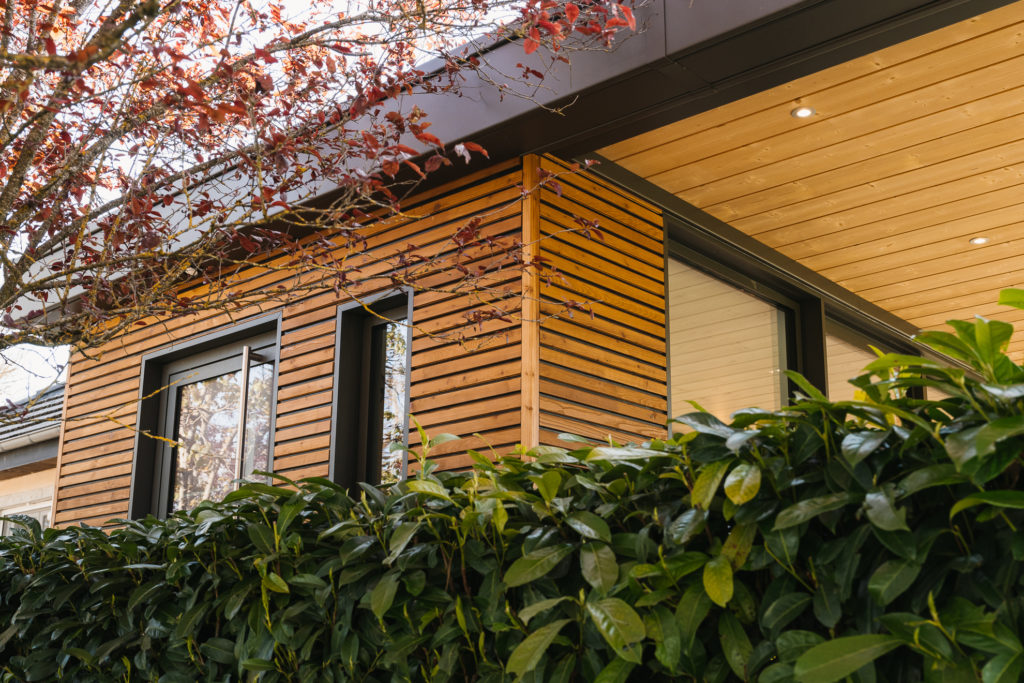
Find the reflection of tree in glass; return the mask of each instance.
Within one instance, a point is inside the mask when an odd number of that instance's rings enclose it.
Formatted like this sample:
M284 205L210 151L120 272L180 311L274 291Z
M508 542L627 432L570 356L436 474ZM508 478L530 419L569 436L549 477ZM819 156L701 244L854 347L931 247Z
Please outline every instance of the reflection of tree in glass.
M204 500L223 497L234 488L232 483L237 475L237 460L238 426L241 390L241 370L181 387L178 413L176 463L173 509L191 509ZM265 364L251 368L244 454L245 475L256 469L267 469L270 449L270 407L272 384L272 365Z
M399 481L402 477L403 456L401 450L389 451L389 446L393 443L403 443L406 424L406 366L407 330L404 319L386 323L384 358L384 398L381 443L382 450L381 467L381 483L391 483Z
M272 446L271 423L270 418L273 398L272 394L273 384L273 364L267 363L250 368L249 391L247 406L244 455L242 473L248 479L266 481L266 477L253 477L252 472L256 470L268 471L270 467L270 455Z

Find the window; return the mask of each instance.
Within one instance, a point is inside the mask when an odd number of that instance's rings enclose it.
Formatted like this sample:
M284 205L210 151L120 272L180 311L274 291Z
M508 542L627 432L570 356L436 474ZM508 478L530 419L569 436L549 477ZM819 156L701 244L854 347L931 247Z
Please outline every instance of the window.
M786 312L779 307L671 257L668 261L668 305L670 385L670 406L674 416L694 411L686 401L693 400L725 422L735 410L750 407L776 409L782 405L788 393L788 381L782 370L787 367Z
M131 517L152 513L162 516L174 511L193 508L202 500L219 499L235 488L238 478L251 478L254 472L272 469L273 427L275 410L278 334L276 320L225 331L143 359L143 396L139 416L140 434L136 442L136 461L133 470Z
M857 388L848 381L863 374L863 368L878 357L869 347L871 343L864 337L844 326L829 320L826 324L826 345L828 380L828 397L834 401L854 399Z
M13 515L24 515L32 518L39 522L40 525L44 530L50 526L50 517L52 500L45 500L43 501L37 501L32 504L0 509L0 517L5 517ZM4 519L0 521L0 536L5 536L11 534L16 528L25 528L13 521Z
M367 305L356 302L339 308L337 320L335 399L336 410L332 441L331 479L348 486L354 486L358 482L377 484L398 481L405 476L407 461L404 451L391 448L392 444L406 445L409 408L410 311L411 294L402 294L381 298Z

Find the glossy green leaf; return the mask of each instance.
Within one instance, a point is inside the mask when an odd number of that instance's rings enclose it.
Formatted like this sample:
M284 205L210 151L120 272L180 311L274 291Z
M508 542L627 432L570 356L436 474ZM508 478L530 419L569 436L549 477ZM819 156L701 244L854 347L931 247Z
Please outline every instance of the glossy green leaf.
M741 463L734 468L725 479L724 489L727 496L734 504L741 505L753 500L756 496L760 489L762 476L760 468L753 464Z
M611 532L607 523L602 519L593 513L588 511L576 511L566 518L566 523L583 537L602 541L606 543L611 543Z
M306 507L306 501L296 493L292 498L282 504L277 523L277 531L278 535L283 536L301 511Z
M562 628L572 620L562 619L543 626L532 632L521 642L515 648L509 657L506 667L507 671L517 675L522 676L535 669L537 665L546 653L552 642L558 635Z
M397 526L390 536L389 543L389 554L384 560L384 564L390 565L396 560L412 539L420 526L420 522L406 522Z
M729 559L734 571L738 570L743 567L750 553L757 530L756 524L737 524L730 532L721 550L721 555Z
M451 499L444 487L437 483L430 480L410 479L405 482L405 486L410 490L414 492L431 496L450 501Z
M462 438L458 436L450 433L440 433L431 437L428 442L428 448L432 449L436 447L453 441L457 441Z
M997 655L988 662L982 670L982 683L1019 683L1022 679L1022 673L1024 673L1024 654L1017 652L1005 652Z
M729 558L719 555L711 560L705 565L702 579L704 588L708 596L713 602L721 607L725 607L732 598L734 590L733 581L733 571Z
M697 432L727 438L736 431L726 425L713 415L707 412L697 412L682 415L673 419L688 426Z
M841 442L841 450L843 455L851 465L855 465L876 451L887 439L891 432L887 430L867 430L848 433Z
M237 661L234 653L235 643L236 642L225 638L213 637L204 641L200 646L200 651L212 660L222 664L233 664Z
M370 603L372 612L378 619L382 619L383 617L393 604L399 583L399 575L395 573L388 573L383 576L374 587L370 595Z
M883 655L900 646L901 642L892 636L874 634L851 636L840 638L822 643L805 652L796 662L794 669L794 677L801 683L830 683L841 680Z
M614 552L606 545L599 542L584 544L580 551L580 560L582 576L591 586L602 594L608 593L615 585L618 580L619 572L619 566Z
M790 664L776 663L770 665L763 670L758 677L758 683L794 683L793 668Z
M553 569L566 557L573 552L574 547L568 543L539 548L514 561L505 574L504 581L507 586L512 587L520 586L542 577Z
M954 465L946 463L924 467L913 471L900 481L897 488L902 495L909 495L931 487L954 484L964 480L963 476L958 474Z
M902 559L887 561L877 568L869 579L868 588L870 594L878 604L884 606L890 603L911 586L921 570L921 564Z
M690 508L682 513L669 524L666 532L670 540L677 545L684 545L699 535L706 525L708 514L707 510L695 508Z
M285 582L283 578L274 572L267 572L266 576L263 579L263 585L269 590L280 593L290 593L289 585Z
M775 639L776 652L780 661L786 663L793 663L808 650L825 641L822 636L814 632L795 629L780 633Z
M626 660L620 657L616 657L604 667L594 680L594 683L626 683L629 677L630 672L636 667L637 663Z
M519 610L518 616L525 626L535 616L548 610L566 601L571 600L566 595L561 597L545 599L531 604Z
M859 496L850 492L840 492L805 500L790 506L781 511L778 515L774 526L774 530L782 530L805 522L825 512L837 509L859 500Z
M770 633L778 633L802 613L812 601L812 596L802 592L791 592L781 596L774 601L765 610L760 621L762 626Z
M1000 291L998 301L999 305L1005 305L1014 307L1024 309L1024 289L1014 288L1005 288Z
M815 616L821 624L830 629L834 628L839 622L843 614L839 590L833 581L819 576L819 583L815 591L813 601L813 609Z
M949 515L950 519L962 510L979 505L990 505L995 507L1017 509L1024 509L1024 492L1006 490L1002 491L988 491L972 494L965 497L952 506Z
M648 449L629 447L598 446L592 449L586 460L589 461L624 461L649 460L652 456L652 452Z
M587 602L585 606L587 612L598 631L619 656L628 661L639 663L639 653L628 646L643 640L646 633L644 623L634 609L622 600L617 598L607 598L600 600Z
M647 637L655 641L655 658L671 672L676 671L683 653L683 635L676 618L665 606L659 606L650 613L646 620Z
M798 372L791 370L786 370L785 375L792 381L797 384L804 393L813 400L818 401L827 401L827 397L815 386Z
M710 508L713 499L721 482L725 475L730 463L728 460L720 460L703 466L695 482L691 496L692 504L706 510Z
M675 617L680 627L684 649L688 650L692 647L698 629L711 610L712 605L711 601L702 585L695 582L690 585L683 594L676 608Z
M903 508L896 508L893 494L891 488L877 489L866 494L864 502L864 509L867 517L874 525L884 530L891 531L904 530L909 531L906 521L907 510Z
M532 475L528 477L535 485L542 498L545 502L550 503L558 494L562 479L559 473L554 470L549 470L540 475Z
M753 648L749 639L741 624L730 612L726 611L719 616L719 638L723 653L732 671L742 680L748 680L748 665Z

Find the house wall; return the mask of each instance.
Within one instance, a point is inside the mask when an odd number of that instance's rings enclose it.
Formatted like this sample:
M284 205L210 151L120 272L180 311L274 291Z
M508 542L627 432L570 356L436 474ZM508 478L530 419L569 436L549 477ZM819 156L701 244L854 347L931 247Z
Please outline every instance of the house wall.
M537 162L543 170L558 176L537 195L537 236L545 270L537 273L539 301L538 339L539 343L538 422L539 442L559 445L558 433L569 433L604 440L610 437L623 444L665 435L667 380L663 219L659 209L596 177L593 173L567 173L567 166L547 156ZM582 310L566 309L567 300L582 304ZM579 219L597 228L587 235Z
M664 434L666 414L666 361L663 229L660 211L588 173L571 174L557 159L529 156L470 175L406 203L403 215L366 228L366 250L347 256L363 281L360 297L393 288L388 275L398 253L408 250L435 260L418 278L414 297L410 403L412 415L431 434L473 435L430 451L443 469L469 466L468 448L507 454L519 442L558 444L559 432L631 443ZM338 306L353 300L346 294L320 288L276 308L254 308L230 319L220 312L149 321L90 355L75 357L70 366L55 510L57 524L96 523L127 516L142 356L276 310L282 315L273 470L289 477L328 476L331 447L336 317ZM460 283L452 235L475 218L492 244L470 248L462 257L488 269L481 290ZM237 289L299 285L295 273L257 266L235 277ZM540 167L557 178L555 182L523 198L522 186L536 186ZM542 266L521 269L510 256L521 243L526 261ZM481 320L473 316L477 311L493 313Z
M439 257L441 266L430 268L418 282L427 289L415 295L412 346L411 409L428 432L479 433L483 436L438 448L433 454L446 468L468 465L464 449L489 445L505 450L520 440L521 332L519 322L521 272L505 263L507 246L521 237L521 171L518 159L469 176L405 203L405 216L369 227L365 251L349 257L367 283L360 296L389 288L390 257L414 244L419 254ZM232 317L216 312L164 320L151 320L85 357L78 355L71 363L57 487L56 524L97 523L127 515L142 355L276 309L282 315L274 460L274 470L292 478L328 475L337 307L352 298L331 290L318 290L278 308L254 309ZM482 216L481 233L500 241L496 246L471 250L476 264L490 265L489 289L481 293L451 291L459 276L449 265L453 246L451 235L475 216ZM238 288L296 284L295 275L257 267L238 276ZM507 308L507 319L471 324L465 314L490 304Z

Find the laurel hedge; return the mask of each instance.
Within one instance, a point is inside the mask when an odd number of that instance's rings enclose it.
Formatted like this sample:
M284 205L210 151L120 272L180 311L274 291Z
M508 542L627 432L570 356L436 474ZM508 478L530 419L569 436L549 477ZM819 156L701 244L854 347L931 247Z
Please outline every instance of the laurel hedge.
M922 681L1006 683L1021 680L1024 663L1021 561L1024 557L1024 493L1018 490L1024 434L1024 369L1005 356L1010 326L981 319L954 323L953 333L927 333L922 339L974 368L971 372L911 356L883 355L856 382L863 394L858 401L831 402L802 380L803 394L781 412L740 411L728 425L703 412L682 416L683 434L637 447L576 441L576 450L546 447L496 461L478 454L471 472L437 472L424 456L448 435L420 439L421 470L392 488L363 487L357 498L326 480L245 485L225 499L162 519L131 521L109 531L89 527L41 530L25 517L26 529L0 541L0 666L4 680L147 681L669 681ZM921 386L945 392L939 400L919 399Z

